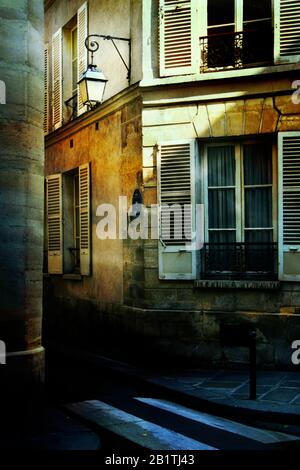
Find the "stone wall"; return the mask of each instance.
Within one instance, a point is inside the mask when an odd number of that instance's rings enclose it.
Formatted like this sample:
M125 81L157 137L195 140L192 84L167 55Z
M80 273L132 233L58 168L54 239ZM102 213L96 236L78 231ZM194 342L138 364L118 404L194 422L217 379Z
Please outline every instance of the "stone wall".
M43 171L44 159L43 118L43 34L44 28L43 1L29 0L17 0L13 2L0 2L0 79L6 83L6 104L0 104L0 234L0 256L1 260L0 275L0 339L6 342L7 358L7 366L1 366L1 372L9 379L2 383L3 387L8 384L10 379L16 379L19 384L26 382L39 381L43 379L43 350L41 346L43 219L44 212L43 195Z
M230 288L225 286L212 288L193 281L163 281L158 279L158 244L154 241L146 241L144 249L144 297L140 303L141 311L148 311L153 320L151 327L140 330L141 334L153 336L153 340L165 354L187 358L187 362L214 364L247 363L247 348L222 348L219 341L220 325L246 323L257 326L258 336L258 364L266 366L291 366L291 342L299 337L300 319L298 315L300 303L300 283L282 283L265 288L259 289L250 283L248 287ZM238 82L217 82L213 84L203 84L201 91L191 84L188 88L177 86L166 89L164 94L158 89L147 89L144 93L143 126L143 156L144 198L147 204L155 204L157 200L157 143L181 139L199 139L199 142L215 138L255 137L261 135L271 136L276 149L277 132L300 130L300 117L299 106L293 103L291 98L292 80L283 77L271 81L261 77L254 80L242 79ZM210 95L214 96L213 100L208 99ZM227 95L227 100L221 97Z

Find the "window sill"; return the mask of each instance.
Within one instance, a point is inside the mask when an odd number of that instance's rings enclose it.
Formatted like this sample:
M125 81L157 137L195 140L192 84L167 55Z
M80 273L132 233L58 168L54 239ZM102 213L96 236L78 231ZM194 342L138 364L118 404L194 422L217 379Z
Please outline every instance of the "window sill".
M146 87L158 85L167 85L184 83L191 82L189 83L214 80L229 78L234 78L247 77L255 75L264 75L283 72L288 72L298 70L299 66L297 63L269 65L262 67L255 67L232 69L220 71L214 71L202 73L200 72L189 75L182 75L166 77L161 77L145 76L140 83L140 87Z
M254 280L256 281L246 280L196 280L194 284L196 288L205 289L209 288L220 289L218 288L225 289L234 289L267 290L276 290L280 288L280 281L260 281Z
M82 280L82 275L80 274L65 274L61 277L65 280L80 281Z
M65 280L77 281L81 281L82 279L82 275L80 274L57 274L43 273L43 277L45 278L49 278L54 277L61 278Z

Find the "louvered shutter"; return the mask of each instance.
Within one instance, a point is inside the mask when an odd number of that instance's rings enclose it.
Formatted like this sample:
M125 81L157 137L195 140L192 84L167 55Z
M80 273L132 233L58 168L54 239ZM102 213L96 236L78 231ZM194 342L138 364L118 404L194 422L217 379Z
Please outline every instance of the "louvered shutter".
M79 167L79 200L80 222L80 270L82 275L90 275L90 168L89 164L84 164Z
M159 18L160 18L159 37L160 76L170 76L196 73L199 69L199 38L197 34L198 27L197 22L197 13L196 0L160 0L160 5Z
M88 8L87 3L84 3L79 9L77 13L77 46L78 62L77 60L78 68L77 72L78 74L78 81L80 80L82 75L87 69L88 63L88 59L87 50L85 46L85 40L88 35ZM87 106L83 105L79 91L79 87L77 87L77 108L78 115L82 114L87 110Z
M52 274L63 274L63 243L62 220L62 174L56 174L46 177L46 189L47 217L48 239L48 272Z
M300 4L299 0L275 0L274 8L275 20L275 62L279 63L300 62Z
M52 105L52 122L54 130L58 128L62 125L62 66L62 29L60 29L53 35L52 42Z
M44 120L43 122L44 134L47 134L49 129L49 49L47 44L44 49Z
M162 143L159 147L158 170L159 230L160 235L159 246L159 273L160 279L195 279L196 275L196 251L191 249L192 233L195 229L195 141L177 141L179 142Z
M287 132L279 134L279 264L280 278L284 280L296 281L300 281L300 132Z

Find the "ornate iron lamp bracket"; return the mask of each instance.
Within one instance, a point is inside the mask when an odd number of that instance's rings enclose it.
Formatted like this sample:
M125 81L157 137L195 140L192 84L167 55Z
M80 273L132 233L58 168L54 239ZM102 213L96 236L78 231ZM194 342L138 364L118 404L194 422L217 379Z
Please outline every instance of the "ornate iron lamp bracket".
M111 41L121 60L127 71L127 78L130 84L131 66L131 40L127 38L117 37L108 35L93 34L86 36L85 42L85 46L87 50L91 53L91 66L93 66L94 53L100 48L99 43L95 40L90 38L100 38L104 40L108 40ZM124 41L128 43L129 47L129 64L127 64L120 51L115 41Z

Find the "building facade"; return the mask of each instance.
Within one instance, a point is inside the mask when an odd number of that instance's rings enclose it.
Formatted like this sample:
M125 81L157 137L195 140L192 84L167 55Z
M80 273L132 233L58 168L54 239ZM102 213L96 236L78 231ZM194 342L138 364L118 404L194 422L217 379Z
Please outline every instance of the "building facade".
M108 334L112 342L122 342L123 347L145 355L155 352L160 359L177 357L191 364L224 364L247 361L247 349L221 345L223 327L244 324L257 327L258 363L270 366L291 365L292 343L300 334L299 314L300 310L300 111L298 98L300 50L298 31L300 8L297 1L275 0L252 1L224 0L159 0L69 3L56 0L46 8L46 121L47 242L45 247L46 335L50 340L97 348ZM155 236L144 233L137 240L123 236L117 225L119 236L102 239L97 229L104 215L100 205L111 204L120 212L120 196L126 196L130 206L134 194L140 194L145 207L158 205L158 215L148 219ZM90 111L79 101L76 83L89 62L83 44L89 33L129 38L132 43L120 43L120 51L131 71L129 84L124 66L110 41L103 41L94 58L109 79L103 103ZM127 229L135 217L127 216Z

